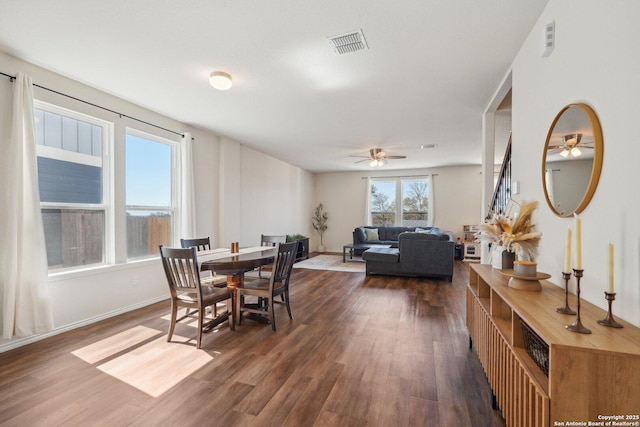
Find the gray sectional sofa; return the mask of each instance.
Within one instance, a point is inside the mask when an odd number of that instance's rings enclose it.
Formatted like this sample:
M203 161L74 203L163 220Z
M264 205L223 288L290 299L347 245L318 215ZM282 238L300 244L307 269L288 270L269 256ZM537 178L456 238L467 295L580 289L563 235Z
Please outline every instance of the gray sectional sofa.
M393 226L363 226L359 227L356 227L353 232L353 244L360 244L383 245L389 245L394 248L398 248L398 238L401 233L412 232L419 230L433 234L448 234L453 241L454 241L452 232L442 232L438 227L415 227ZM356 250L355 255L362 255L363 250Z
M361 256L366 262L366 275L377 274L412 276L428 276L443 277L452 282L454 263L454 242L449 233L444 233L437 229L432 229L427 232L415 232L413 227L411 231L401 231L394 246L398 247L382 248L376 247L368 249ZM380 240L375 243L369 239L359 243L384 244L392 244L392 240ZM354 232L354 243L357 230L357 228ZM401 227L392 227L396 229Z

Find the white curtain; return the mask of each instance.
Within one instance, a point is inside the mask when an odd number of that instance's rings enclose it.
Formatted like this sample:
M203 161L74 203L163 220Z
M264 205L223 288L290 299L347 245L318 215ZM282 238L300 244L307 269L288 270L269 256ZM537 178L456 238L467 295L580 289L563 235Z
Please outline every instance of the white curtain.
M435 226L435 210L434 208L435 204L434 197L435 193L434 188L434 174L428 175L429 189L428 200L430 217L428 222L430 226Z
M33 86L30 76L19 73L14 84L13 115L11 135L8 140L3 137L1 141L0 188L0 255L0 283L3 299L2 304L3 338L24 337L49 331L54 327L49 293L48 268L38 184L34 123Z
M182 185L181 192L181 227L180 231L183 238L189 238L200 237L195 235L196 231L196 217L195 196L193 168L192 139L191 134L187 132L182 136L181 151L181 181Z
M370 212L371 206L371 193L372 181L370 177L366 177L366 192L365 205L364 220L363 224L366 225L372 225L370 224L371 218Z

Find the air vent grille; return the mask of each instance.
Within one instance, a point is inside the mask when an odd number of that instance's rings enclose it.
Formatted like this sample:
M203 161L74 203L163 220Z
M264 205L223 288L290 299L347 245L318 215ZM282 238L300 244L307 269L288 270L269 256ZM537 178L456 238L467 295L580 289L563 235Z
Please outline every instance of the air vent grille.
M335 53L342 55L343 54L355 52L368 49L368 46L363 33L361 30L356 31L341 35L330 37L328 37L329 42Z

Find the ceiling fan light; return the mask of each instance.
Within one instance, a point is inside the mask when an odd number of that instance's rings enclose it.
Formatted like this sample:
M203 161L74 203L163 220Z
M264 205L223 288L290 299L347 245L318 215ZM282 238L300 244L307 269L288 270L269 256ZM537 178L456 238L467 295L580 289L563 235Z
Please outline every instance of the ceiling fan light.
M581 155L583 153L576 147L575 147L571 149L571 154L573 157L577 157Z
M560 154L561 156L565 158L569 155L570 151L566 149L564 149Z
M224 91L230 89L232 85L232 77L227 73L220 71L215 71L210 74L209 82L213 88Z
M369 165L370 167L374 167L377 166L378 161L376 160L372 160Z

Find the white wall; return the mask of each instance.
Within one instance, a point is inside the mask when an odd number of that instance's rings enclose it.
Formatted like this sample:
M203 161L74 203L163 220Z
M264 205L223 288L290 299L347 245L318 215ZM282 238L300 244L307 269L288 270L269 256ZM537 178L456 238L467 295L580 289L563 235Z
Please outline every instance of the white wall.
M0 71L12 75L20 71L28 73L35 83L178 132L190 132L194 138L194 165L197 218L196 230L198 235L212 236L214 245L227 246L230 241L239 241L244 245L259 243L260 233L272 230L279 233L309 233L308 220L312 207L312 177L310 173L244 147L238 142L226 139L207 131L192 127L0 52ZM153 128L100 109L36 88L35 98L116 123L114 145L116 198L113 205L116 215L116 265L101 267L79 272L50 276L55 333L168 298L168 290L159 258L126 264L126 236L124 186L124 128L128 126L176 141L180 140L179 136ZM12 95L12 84L8 78L0 77L0 138L8 138L10 130ZM0 352L39 338L39 337L17 340L0 340ZM177 235L175 245L181 236Z
M614 305L614 314L640 327L640 224L637 214L640 210L640 198L633 196L640 177L637 161L640 155L640 142L638 138L638 100L640 96L640 58L637 54L640 29L634 17L640 16L640 3L635 0L617 0L614 8L611 3L598 0L551 0L513 63L513 178L521 182L521 199L541 201L537 216L539 228L543 235L540 247L539 270L553 274L552 281L560 286L566 228L573 225L573 220L555 216L546 205L542 188L541 163L546 135L556 114L567 104L581 102L589 104L600 118L604 139L604 156L602 173L598 187L590 204L581 215L582 219L584 276L581 295L589 301L605 309L604 293L607 282L607 244L611 241L616 247L615 270L617 296ZM556 48L549 58L541 58L544 25L555 20Z
M376 171L325 173L315 175L314 190L315 205L322 202L329 215L328 228L324 235L323 242L328 252L341 252L344 244L352 243L352 233L354 228L365 224L366 188L366 180L362 177L406 176L434 174L433 181L435 211L434 216L434 225L444 230L451 231L458 237L462 237L462 226L466 224L478 224L481 220L481 183L480 166L461 166L426 169L421 169L398 171ZM319 245L319 236L314 232L310 245L312 249Z

